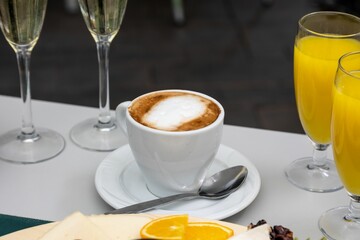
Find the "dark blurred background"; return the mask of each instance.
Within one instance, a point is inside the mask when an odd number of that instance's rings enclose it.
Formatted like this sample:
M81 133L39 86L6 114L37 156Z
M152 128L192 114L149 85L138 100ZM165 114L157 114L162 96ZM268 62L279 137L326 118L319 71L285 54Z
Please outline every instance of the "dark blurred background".
M218 99L225 107L227 124L293 132L303 132L298 118L294 96L292 72L292 62L293 44L298 19L309 12L321 10L337 10L358 14L360 7L358 1L350 0L183 0L186 22L175 22L172 11L172 2L168 0L128 0L127 9L121 29L111 45L110 62L110 90L111 108L113 109L121 102L153 90L175 88L199 91ZM36 99L98 107L98 67L95 43L87 29L75 2L75 6L71 6L72 0L48 0L48 6L42 33L32 55L31 72L32 97ZM18 73L15 54L1 34L0 39L0 95L20 96Z

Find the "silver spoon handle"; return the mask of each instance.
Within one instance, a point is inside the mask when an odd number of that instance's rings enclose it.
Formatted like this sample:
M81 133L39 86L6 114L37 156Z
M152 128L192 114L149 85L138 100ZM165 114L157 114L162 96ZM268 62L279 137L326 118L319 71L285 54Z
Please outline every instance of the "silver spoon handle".
M118 209L105 213L106 215L111 214L116 214L135 213L144 212L153 209L154 207L163 205L182 199L190 199L194 198L199 197L199 193L180 193L182 194L178 194L170 196L143 202Z

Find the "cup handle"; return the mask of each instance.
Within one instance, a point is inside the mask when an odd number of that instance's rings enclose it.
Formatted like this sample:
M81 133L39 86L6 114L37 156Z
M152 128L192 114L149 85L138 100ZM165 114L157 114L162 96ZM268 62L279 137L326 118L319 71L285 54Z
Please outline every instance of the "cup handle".
M127 102L123 102L118 105L115 111L116 117L116 118L118 125L123 132L127 137L128 133L127 135L126 119L126 115L128 107L129 106L131 102L129 101L125 101Z

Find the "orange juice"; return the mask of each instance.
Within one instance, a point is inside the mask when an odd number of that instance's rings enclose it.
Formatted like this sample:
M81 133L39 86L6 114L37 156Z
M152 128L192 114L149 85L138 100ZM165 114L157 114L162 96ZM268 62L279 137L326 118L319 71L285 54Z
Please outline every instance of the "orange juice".
M333 93L334 97L334 103L332 112L331 131L334 157L339 175L346 189L351 193L360 196L360 179L359 181L360 173L360 79L355 79L345 75L342 78L337 80L337 87L335 88Z
M313 36L308 36L297 40L294 49L294 80L296 99L299 116L303 127L308 136L315 142L321 144L326 144L330 143L330 125L332 100L331 91L334 80L339 58L344 54L351 51L360 50L360 42L356 40L352 39L329 38Z

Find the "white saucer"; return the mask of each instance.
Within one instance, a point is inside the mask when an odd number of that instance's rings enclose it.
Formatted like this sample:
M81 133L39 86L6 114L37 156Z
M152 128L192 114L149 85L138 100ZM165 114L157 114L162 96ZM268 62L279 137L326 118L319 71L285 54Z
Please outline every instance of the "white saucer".
M259 172L253 164L247 158L237 151L224 145L221 145L217 154L214 162L209 171L208 176L225 168L237 165L245 165L248 169L248 175L246 180L239 190L238 190L225 199L217 200L198 199L186 201L181 201L167 205L151 211L151 213L162 214L182 214L186 213L193 216L219 220L230 216L246 208L255 198L259 192L261 183ZM103 200L116 209L144 201L157 198L148 191L145 182L132 154L129 145L124 145L107 156L100 164L96 172L95 179L96 189Z

